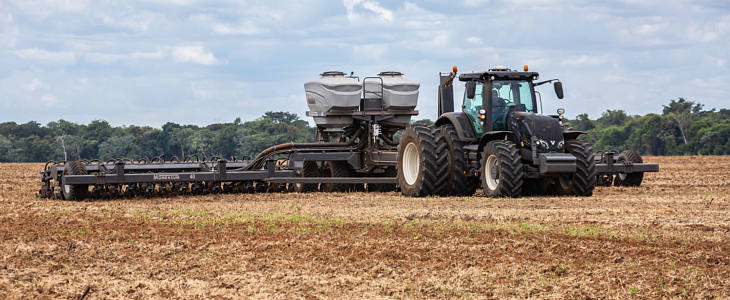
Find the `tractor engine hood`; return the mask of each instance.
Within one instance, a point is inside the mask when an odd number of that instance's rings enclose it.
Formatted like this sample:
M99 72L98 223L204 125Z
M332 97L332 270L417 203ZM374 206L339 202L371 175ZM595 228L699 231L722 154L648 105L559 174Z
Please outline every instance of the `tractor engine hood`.
M527 146L531 146L534 141L538 152L564 152L565 145L563 135L563 129L558 120L552 117L537 114L529 112L513 112L513 116L511 124L514 132L518 133L518 139Z

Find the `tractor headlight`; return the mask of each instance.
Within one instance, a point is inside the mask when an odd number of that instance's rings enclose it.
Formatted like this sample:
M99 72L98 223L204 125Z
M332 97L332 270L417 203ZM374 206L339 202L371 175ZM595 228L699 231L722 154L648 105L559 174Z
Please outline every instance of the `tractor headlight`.
M563 149L564 147L564 141L559 141L557 147L557 149Z
M545 141L541 139L539 139L536 141L536 145L542 150L548 150L549 148L548 143Z

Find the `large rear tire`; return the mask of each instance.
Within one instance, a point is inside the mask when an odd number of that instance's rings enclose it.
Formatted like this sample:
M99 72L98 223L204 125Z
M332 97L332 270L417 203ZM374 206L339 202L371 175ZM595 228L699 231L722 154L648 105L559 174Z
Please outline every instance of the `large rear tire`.
M88 185L72 185L62 184L62 195L65 200L80 201L88 198L89 194L89 189ZM88 175L86 167L84 163L77 161L72 161L67 163L64 167L63 175Z
M521 197L524 173L521 157L515 145L509 141L497 140L487 143L482 153L481 166L481 178L484 196L491 197Z
M401 189L402 194L408 196L421 197L438 194L442 191L447 179L447 169L446 158L442 151L437 144L434 135L434 131L427 127L417 126L407 128L404 132L398 146L397 165L399 185Z
M615 186L627 186L636 187L640 186L643 180L644 172L639 172L635 173L620 173L615 176L614 183ZM618 163L643 163L643 159L639 153L633 150L624 150L619 154Z
M575 140L571 140L566 142L566 151L574 155L576 159L576 170L574 174L572 174L572 194L578 196L592 196L596 183L597 177L597 173L594 159L593 158L593 149L587 142Z
M474 194L479 183L478 178L470 174L463 142L458 140L458 136L452 124L442 125L440 131L440 141L445 145L446 159L448 164L447 173L447 183L445 186L445 194L456 196L469 196Z

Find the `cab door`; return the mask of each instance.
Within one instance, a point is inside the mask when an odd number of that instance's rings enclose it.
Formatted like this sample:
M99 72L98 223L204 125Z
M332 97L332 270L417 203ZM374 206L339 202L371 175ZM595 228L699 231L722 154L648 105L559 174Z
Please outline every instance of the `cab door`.
M483 132L483 123L480 117L479 111L483 109L483 99L484 83L482 82L476 81L476 85L474 94L474 98L468 98L468 92L465 88L462 110L469 118L472 123L476 136L480 136Z

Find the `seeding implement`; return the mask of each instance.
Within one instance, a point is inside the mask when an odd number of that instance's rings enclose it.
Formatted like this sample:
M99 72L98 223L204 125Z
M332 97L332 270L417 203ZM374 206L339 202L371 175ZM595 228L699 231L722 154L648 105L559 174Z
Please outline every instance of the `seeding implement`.
M419 84L406 78L400 72L383 72L374 77L360 78L339 72L327 72L304 85L309 109L307 115L313 118L317 128L317 141L310 143L288 143L272 146L251 159L184 158L128 160L48 162L41 174L40 197L79 200L90 198L106 198L213 193L294 192L395 191L399 186L402 193L411 196L444 195L472 195L481 184L485 195L514 197L526 194L558 194L591 195L595 184L637 186L641 184L643 172L658 172L658 164L643 164L639 153L607 151L594 155L590 146L576 139L582 132L569 130L562 123L562 114L547 116L538 114L534 87L552 81L536 82L538 75L534 72L517 72L500 68L481 73L462 74L459 79L466 82L463 112L454 112L453 83L457 71L455 66L453 72L440 75L439 96L439 118L434 126L408 126L417 106ZM557 80L554 90L562 100L562 84ZM398 142L394 134L404 129L402 136Z
M339 72L324 72L320 77L304 84L309 110L306 114L313 118L317 126L317 143L288 143L272 146L250 160L222 159L172 158L166 162L163 157L133 161L122 159L108 161L64 162L49 162L41 173L42 185L39 196L75 200L89 198L103 198L233 192L269 192L280 191L309 192L313 191L338 192L362 190L379 191L396 191L396 171L397 145L393 134L409 125L411 116L419 114L416 110L419 84L407 79L400 72L383 72L374 77L366 77L360 82L359 78Z

